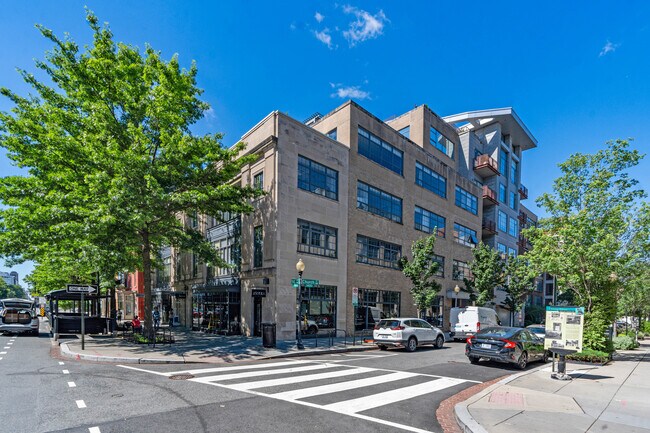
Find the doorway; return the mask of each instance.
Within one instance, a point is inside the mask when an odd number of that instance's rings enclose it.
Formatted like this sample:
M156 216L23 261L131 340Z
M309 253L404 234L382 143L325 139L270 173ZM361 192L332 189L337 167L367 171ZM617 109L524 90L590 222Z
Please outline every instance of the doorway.
M253 314L254 312L253 321L253 336L258 337L262 337L262 299L264 298L258 297L253 297L254 303Z

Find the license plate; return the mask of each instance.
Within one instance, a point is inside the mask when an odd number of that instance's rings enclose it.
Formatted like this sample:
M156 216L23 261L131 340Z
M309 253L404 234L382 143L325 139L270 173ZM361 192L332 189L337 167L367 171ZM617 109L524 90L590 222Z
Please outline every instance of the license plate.
M486 349L491 349L491 344L480 344L480 347Z
M382 334L378 335L378 338L383 339L388 338L388 335L380 335Z

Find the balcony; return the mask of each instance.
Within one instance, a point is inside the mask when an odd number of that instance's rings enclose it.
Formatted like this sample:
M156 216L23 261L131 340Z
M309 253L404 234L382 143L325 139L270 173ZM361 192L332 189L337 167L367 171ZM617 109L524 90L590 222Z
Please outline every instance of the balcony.
M517 243L520 255L525 253L530 250L532 246L530 242L524 236L520 235Z
M520 184L519 187L518 191L521 199L527 199L528 197L528 189L522 184Z
M527 217L528 219L527 213L523 212L524 211L519 211L519 213L518 218L521 223L524 224L527 222Z
M497 233L497 227L496 222L488 218L483 218L482 223L482 227L483 235L493 235Z
M497 199L496 192L490 188L486 185L483 185L482 190L482 196L484 200L484 204L490 205L491 204L496 204L498 203ZM487 202L485 201L489 202L491 203L485 203Z
M500 174L498 167L497 161L488 155L480 155L475 158L473 168L476 174L484 178Z

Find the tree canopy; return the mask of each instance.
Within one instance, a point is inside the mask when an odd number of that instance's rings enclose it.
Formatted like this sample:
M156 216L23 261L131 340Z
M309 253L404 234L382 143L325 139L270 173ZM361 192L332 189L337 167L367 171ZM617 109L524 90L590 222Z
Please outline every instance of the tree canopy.
M410 279L412 286L410 290L415 304L419 311L426 310L432 306L441 289L441 285L434 279L438 272L440 265L435 259L436 255L434 251L436 236L432 235L427 237L416 240L411 246L412 258L410 261L405 255L400 259L399 264L400 268L406 277Z
M529 265L527 260L522 257L517 257L511 256L507 258L505 265L505 276L503 287L506 293L506 298L504 304L510 311L511 327L514 323L514 314L521 309L526 301L527 296L534 290L534 285L537 274L533 268Z
M501 286L504 281L504 262L499 252L495 250L486 244L480 242L478 246L473 250L473 259L470 265L471 277L466 276L463 280L467 291L470 292L471 299L475 301L478 306L485 306L494 300L494 292L495 288Z
M160 247L169 246L197 252L205 262L224 264L199 231L184 225L180 217L185 211L217 216L224 211L247 213L252 210L247 200L262 193L248 186L242 187L238 178L241 168L256 157L239 157L244 143L227 148L221 144L222 134L194 135L189 127L203 116L208 104L198 99L202 92L196 85L197 68L194 63L188 70L182 69L176 55L167 61L149 45L141 52L134 46L115 42L107 24L100 25L96 16L88 10L87 21L93 33L93 43L81 49L68 35L62 39L43 26L37 26L43 36L55 46L36 67L46 80L24 70L18 71L35 92L25 97L5 88L0 89L0 93L14 103L11 113L0 113L0 143L14 164L27 169L29 175L0 178L0 199L8 208L0 210L0 255L17 260L34 260L44 267L42 277L58 263L64 263L63 271L81 273L84 278L97 271L110 275L123 270L142 270L145 278L145 327L151 326L151 267L157 263Z

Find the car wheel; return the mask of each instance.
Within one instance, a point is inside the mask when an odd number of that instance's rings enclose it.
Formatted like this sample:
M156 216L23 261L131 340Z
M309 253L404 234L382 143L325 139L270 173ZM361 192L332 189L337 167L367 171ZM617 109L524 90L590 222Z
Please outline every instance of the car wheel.
M317 334L318 330L318 328L317 327L312 325L313 326L310 326L308 330L308 334L314 335L312 334Z
M545 350L543 353L542 361L543 363L547 363L549 359L549 355L548 351Z
M479 357L469 356L469 360L471 364L478 364L480 358Z
M522 370L526 369L528 357L526 351L522 352L517 362L517 367Z
M39 330L32 330L32 335L38 337L39 335Z
M413 352L416 350L417 346L417 341L415 337L410 337L408 341L407 340L406 350L409 352Z
M444 343L444 338L442 335L438 335L438 336L435 341L434 346L439 349L443 347Z
M378 346L381 351L385 351L389 348L385 345L380 345Z

